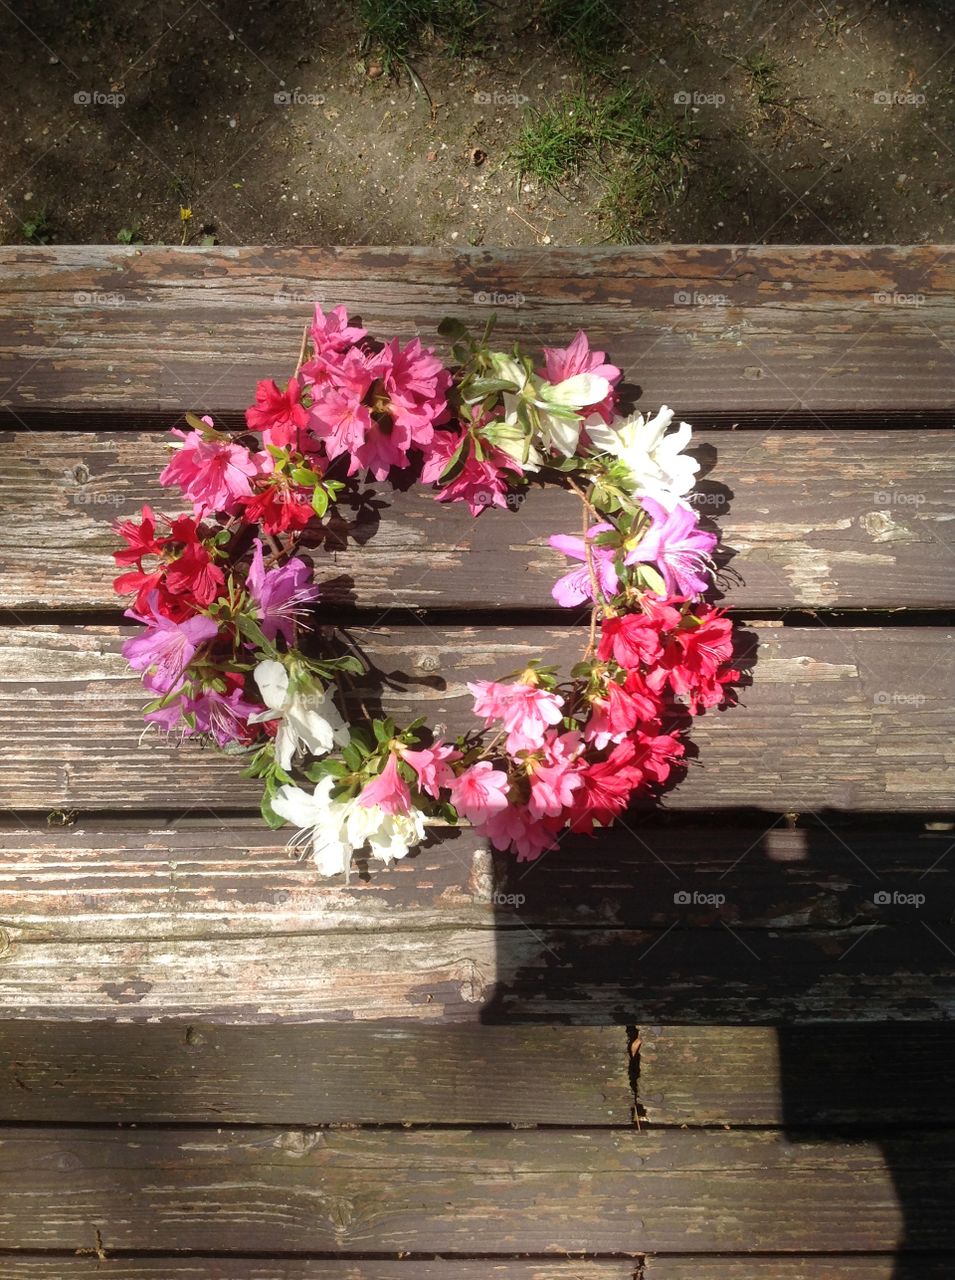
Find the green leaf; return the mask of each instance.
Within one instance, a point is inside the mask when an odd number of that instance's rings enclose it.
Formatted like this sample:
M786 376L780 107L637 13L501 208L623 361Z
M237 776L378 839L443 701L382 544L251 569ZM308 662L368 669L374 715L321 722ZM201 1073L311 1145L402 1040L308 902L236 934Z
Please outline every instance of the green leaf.
M235 623L241 634L258 648L270 652L272 647L256 621L252 619L249 615L240 613L235 616Z
M496 393L507 391L513 392L517 390L517 384L511 380L503 377L474 377L468 381L465 387L466 397L470 404Z
M208 424L204 423L201 418L190 412L186 412L185 417L186 421L192 429L204 434L208 431Z
M465 465L470 438L465 436L454 452L438 478L438 484L446 484L456 477L461 471Z
M466 327L461 321L454 317L445 317L438 323L437 332L441 337L453 342L464 340L470 341L470 336Z
M357 744L353 741L348 744L342 751L342 756L350 772L354 773L360 771L363 763L363 756Z
M660 596L667 596L664 580L656 568L648 564L642 564L637 567L635 577L649 590Z
M310 487L321 483L321 476L309 467L302 465L296 465L291 472L291 477L294 482L305 487Z
M286 820L276 813L272 806L270 796L266 790L261 797L260 806L262 817L271 830L277 829L285 825Z
M323 517L327 512L329 504L329 496L325 489L321 486L316 486L313 491L312 498L312 507L316 514L319 518Z
M377 720L372 720L372 726L377 742L382 745L387 744L390 740L392 735L387 732L387 728L384 722Z

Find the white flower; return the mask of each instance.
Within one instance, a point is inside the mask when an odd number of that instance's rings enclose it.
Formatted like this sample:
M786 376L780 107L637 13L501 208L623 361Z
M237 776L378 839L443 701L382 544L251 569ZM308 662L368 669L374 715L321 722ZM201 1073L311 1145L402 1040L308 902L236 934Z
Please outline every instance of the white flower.
M327 754L335 745L346 746L349 740L349 732L335 704L323 689L315 687L307 691L299 690L290 694L289 674L283 663L268 658L256 666L254 676L267 710L250 715L249 723L280 720L275 740L275 758L280 767L287 770L298 745L302 744L315 756Z
M514 384L514 392L503 392L506 419L517 421L517 408L520 400L533 405L539 429L539 442L569 457L576 452L582 421L577 410L602 402L610 393L610 383L602 376L589 373L577 374L554 385L535 374L529 374L520 363L501 353L491 356L495 375ZM536 469L525 465L526 470Z
M344 802L330 797L336 780L326 776L318 782L312 794L292 785L282 785L271 799L271 806L277 814L301 829L291 844L310 844L315 863L322 875L348 874L352 854L367 844L373 856L387 862L403 857L425 837L424 815L415 809L406 814L390 815L377 805L362 806L356 797Z
M632 479L634 495L649 496L660 502L668 510L672 510L681 497L689 493L695 483L700 462L682 453L692 437L692 427L683 421L677 430L667 436L666 432L673 419L673 411L664 405L655 416L646 420L639 412L608 427L595 415L585 425L595 453L611 453L624 463Z

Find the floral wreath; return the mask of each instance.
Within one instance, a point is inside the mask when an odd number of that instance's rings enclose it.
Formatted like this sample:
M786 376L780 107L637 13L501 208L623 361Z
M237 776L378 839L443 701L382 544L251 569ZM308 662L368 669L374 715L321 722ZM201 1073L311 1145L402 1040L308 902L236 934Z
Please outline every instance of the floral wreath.
M245 775L263 780L262 814L268 825L296 824L292 845L310 850L321 874L348 873L353 854L364 849L390 863L424 840L427 820L469 821L495 848L534 860L563 833L610 825L635 795L657 792L682 756L688 718L731 699L733 640L731 619L701 598L711 582L716 541L688 501L700 464L685 452L692 430L664 406L654 417L615 415L620 371L579 332L567 348L544 348L541 368L522 352L490 349L491 321L478 341L456 320L444 320L437 331L453 345L450 368L418 341L377 343L338 306L326 315L319 306L304 335L297 368L283 390L271 380L260 381L242 433L223 432L207 417L188 415L159 483L180 488L192 512L160 516L144 504L140 519L118 520L117 592L136 594L127 616L144 625L122 648L154 699L143 712L148 725L249 756ZM533 481L571 489L581 499L582 532L550 536L550 545L578 563L552 587L556 602L571 609L590 605L590 626L584 654L566 677L536 659L507 680L469 682L478 725L452 742L430 734L421 718L401 729L389 718L347 723L357 701L352 679L367 669L357 652L310 655L299 644L320 591L310 563L295 553L368 475L380 481L408 468L444 502L464 501L476 517L488 506L507 507Z

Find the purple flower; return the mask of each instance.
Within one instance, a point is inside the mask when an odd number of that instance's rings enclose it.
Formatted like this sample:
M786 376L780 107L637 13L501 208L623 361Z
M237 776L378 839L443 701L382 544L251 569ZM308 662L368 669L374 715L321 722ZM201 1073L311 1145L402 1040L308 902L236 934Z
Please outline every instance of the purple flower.
M188 709L195 717L196 733L211 735L220 748L242 738L249 716L262 710L261 704L248 702L244 699L240 688L235 688L227 695L208 688L197 698L189 700Z
M549 538L549 544L571 558L584 562L582 567L571 571L556 582L551 592L553 597L563 607L573 607L595 599L583 538L566 535L554 535ZM618 576L614 566L615 548L592 545L593 568L602 594L608 598L613 597L618 591ZM592 526L587 533L588 540L592 541L598 534L614 529L610 523L602 522Z
M259 621L262 633L273 642L279 632L290 646L294 641L294 624L304 606L318 598L319 588L309 581L310 569L302 560L293 557L284 564L265 571L261 541L256 538L254 555L247 575L246 586L259 611Z
M202 615L196 615L181 622L175 622L156 611L157 593L152 593L149 602L149 613L144 616L129 610L126 615L146 624L146 631L128 639L123 645L122 652L133 669L142 671L155 667L149 683L151 688L163 692L171 690L178 681L199 646L217 634L218 626L213 620Z
M639 543L626 557L625 564L652 563L657 567L664 581L667 598L696 595L706 590L708 585L709 558L717 542L716 536L698 528L698 515L691 507L679 501L671 512L653 498L645 496L640 499L644 509L651 518L652 524Z

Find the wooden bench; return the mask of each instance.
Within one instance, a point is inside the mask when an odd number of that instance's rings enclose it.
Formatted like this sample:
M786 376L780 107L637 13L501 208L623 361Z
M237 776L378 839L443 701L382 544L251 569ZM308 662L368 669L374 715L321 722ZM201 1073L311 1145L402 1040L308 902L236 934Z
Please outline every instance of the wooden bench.
M112 1275L141 1280L485 1280L779 1280L950 1277L953 1265L955 927L953 807L955 250L671 248L529 251L78 248L0 250L0 727L0 1275L15 1280ZM751 678L736 709L703 717L692 733L700 755L662 805L593 840L572 839L534 865L494 855L467 830L446 833L401 866L341 885L323 882L256 819L257 793L232 759L141 737L142 692L118 653L126 628L112 592L112 519L165 499L156 484L166 429L192 408L238 423L257 379L289 370L312 302L345 303L370 329L433 341L444 314L482 323L496 294L499 336L552 344L584 325L630 377L626 395L646 408L669 402L697 428L701 500L718 519L730 553L718 584L749 637ZM565 662L579 640L548 594L562 563L545 538L577 521L573 498L551 490L477 521L420 493L390 495L379 524L362 515L329 554L325 616L348 626L385 674L384 708L422 711L454 733L469 719L464 680L511 670L527 652Z

